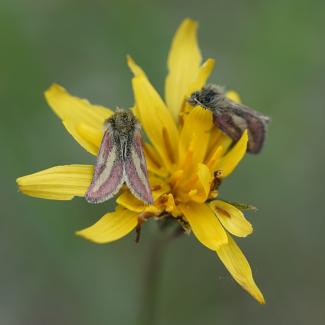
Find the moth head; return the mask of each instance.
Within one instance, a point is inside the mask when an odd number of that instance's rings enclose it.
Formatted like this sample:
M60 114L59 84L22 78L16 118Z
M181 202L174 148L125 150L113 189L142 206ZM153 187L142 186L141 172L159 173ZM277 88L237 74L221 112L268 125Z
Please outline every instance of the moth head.
M215 85L210 84L206 86L205 86L200 90L196 91L192 93L188 100L189 104L193 106L199 105L207 109L211 109L217 106L219 101L223 101L224 99L224 90L222 87Z
M196 91L191 94L191 95L188 99L188 103L193 106L199 105L201 104L199 100L200 98L200 91Z
M135 128L140 128L140 126L137 120L133 114L130 110L126 111L120 108L118 108L114 114L105 121L104 125L105 129L107 129L112 132L117 132L121 134L126 134L126 135L133 131L134 131Z

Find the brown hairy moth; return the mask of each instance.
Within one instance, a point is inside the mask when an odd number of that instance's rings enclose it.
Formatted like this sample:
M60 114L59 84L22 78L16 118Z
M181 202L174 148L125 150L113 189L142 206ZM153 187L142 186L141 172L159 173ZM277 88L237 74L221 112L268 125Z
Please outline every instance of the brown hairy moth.
M92 181L85 195L86 200L91 203L101 203L113 197L120 189L125 182L133 195L147 204L152 204L153 200L150 185L148 179L148 174L142 144L141 134L140 132L141 128L139 123L131 111L124 111L120 109L104 122L105 130L100 147Z
M207 85L200 90L192 93L188 100L189 103L193 106L199 105L204 108L212 112L213 116L213 121L216 126L236 142L239 140L245 129L248 129L248 141L247 152L254 154L260 153L264 143L267 127L270 118L261 114L246 106L234 102L227 98L226 98L224 90L222 87L215 85Z

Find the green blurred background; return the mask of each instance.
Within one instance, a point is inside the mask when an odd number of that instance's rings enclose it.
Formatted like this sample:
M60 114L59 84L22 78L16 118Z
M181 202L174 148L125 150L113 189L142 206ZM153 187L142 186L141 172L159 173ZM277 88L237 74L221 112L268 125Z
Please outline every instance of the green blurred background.
M0 146L1 150L0 221L0 324L134 324L140 304L145 261L151 241L158 231L154 224L146 224L141 243L135 246L133 234L111 245L96 245L74 236L74 231L90 225L112 207L108 204L90 206L81 198L66 202L47 201L27 197L17 192L14 178L55 165L74 163L94 163L94 158L87 154L67 133L45 102L42 92L53 82L58 82L74 94L109 107L121 106L128 107L133 103L129 72L125 63L125 55L130 53L146 71L155 85L162 91L166 70L166 59L172 35L183 18L190 17L200 21L199 40L204 57L216 57L218 66L210 80L239 91L244 102L272 117L267 143L261 156L246 157L234 174L222 185L221 194L226 199L251 203L259 207L259 211L248 215L255 228L254 235L238 242L251 262L257 282L263 291L267 301L266 306L260 306L235 283L213 253L204 248L191 236L177 240L167 247L162 268L156 324L323 324L325 316L324 214L323 210L324 180L324 68L324 1L279 0L271 1L160 1L0 0Z

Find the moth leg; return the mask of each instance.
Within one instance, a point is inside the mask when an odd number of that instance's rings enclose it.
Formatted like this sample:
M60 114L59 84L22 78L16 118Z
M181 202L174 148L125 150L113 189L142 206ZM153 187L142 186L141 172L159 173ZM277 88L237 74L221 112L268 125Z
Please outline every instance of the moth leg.
M138 243L140 242L141 236L141 231L143 223L149 219L150 218L154 216L152 213L146 212L142 212L138 217L138 223L135 229L136 233L136 235L135 242Z
M141 234L141 225L139 222L138 225L136 227L136 235L135 242L138 244L140 242Z

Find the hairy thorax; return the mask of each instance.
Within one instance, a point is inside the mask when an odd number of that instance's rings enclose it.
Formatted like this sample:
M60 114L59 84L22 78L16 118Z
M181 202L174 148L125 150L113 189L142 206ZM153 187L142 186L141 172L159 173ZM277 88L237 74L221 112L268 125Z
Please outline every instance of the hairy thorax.
M121 111L117 111L116 113L112 115L109 119L106 120L105 125L113 134L118 134L121 136L127 136L131 133L132 134L137 127L138 129L138 123L136 119L133 114L129 111L127 112Z

